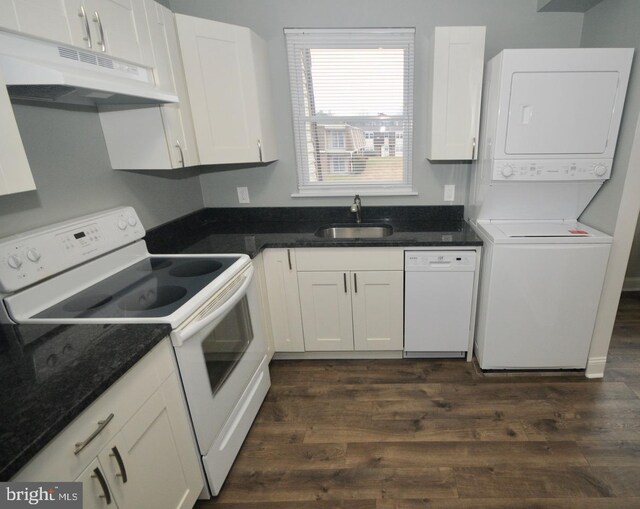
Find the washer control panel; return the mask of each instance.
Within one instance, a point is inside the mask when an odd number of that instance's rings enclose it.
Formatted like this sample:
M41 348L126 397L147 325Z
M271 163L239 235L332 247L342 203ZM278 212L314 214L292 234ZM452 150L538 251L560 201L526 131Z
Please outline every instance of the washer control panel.
M534 160L494 160L492 180L513 181L567 181L590 180L605 180L610 178L612 160L572 160L564 159L560 160L542 159Z
M46 227L16 235L0 241L0 292L13 292L90 260L115 249L124 246L144 237L145 231L134 209L130 207L123 207Z

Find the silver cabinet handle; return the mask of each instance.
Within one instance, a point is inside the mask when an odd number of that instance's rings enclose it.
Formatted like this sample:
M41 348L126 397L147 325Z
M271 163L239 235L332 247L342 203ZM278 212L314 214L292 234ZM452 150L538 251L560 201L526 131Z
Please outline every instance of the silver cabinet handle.
M354 273L354 289L355 293L358 293L357 277L357 273Z
M96 42L101 46L101 50L102 52L106 52L106 44L104 32L100 17L97 11L94 11L94 16L93 20L97 23L100 37L100 40Z
M290 249L287 249L287 253L288 259L289 270L292 270L292 265Z
M97 437L114 417L112 412L107 418L98 422L98 427L88 438L81 442L76 443L74 453L76 455L80 453L87 445Z
M117 477L121 477L123 483L126 483L128 479L124 463L120 454L116 446L111 449L113 451L108 455L115 458L119 468L120 472L116 474Z
M83 38L87 43L87 48L92 48L92 42L90 30L89 21L85 9L83 5L81 5L79 10L78 17L84 18L85 34Z
M343 273L343 280L344 288L344 292L347 293L347 280L346 273Z
M98 496L101 498L106 498L106 504L109 505L111 504L111 497L109 489L105 479L99 468L95 468L93 471L92 478L97 478L100 484L104 494Z
M176 145L175 145L178 149L180 153L180 157L179 161L184 169L185 165L185 162L184 153L180 143L179 140L176 140Z
M473 137L472 142L472 159L475 159L477 143L476 142L476 137Z
M262 151L261 140L259 139L258 138L257 143L259 154L259 161L262 162L263 162L263 155Z

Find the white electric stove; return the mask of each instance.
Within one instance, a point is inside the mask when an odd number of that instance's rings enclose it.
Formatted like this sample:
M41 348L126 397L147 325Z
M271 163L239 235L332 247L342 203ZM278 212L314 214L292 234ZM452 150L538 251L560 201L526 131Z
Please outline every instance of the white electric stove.
M217 494L270 386L266 340L251 258L244 254L188 255L150 255L143 239L145 231L133 207L123 207L78 218L0 240L0 289L2 300L0 319L6 323L37 324L165 323L171 326L171 336L208 484L207 495Z

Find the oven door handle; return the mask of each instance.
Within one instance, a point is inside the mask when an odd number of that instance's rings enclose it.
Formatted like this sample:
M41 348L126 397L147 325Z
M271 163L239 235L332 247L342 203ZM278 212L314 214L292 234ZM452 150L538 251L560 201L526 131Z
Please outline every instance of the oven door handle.
M174 343L177 347L181 345L196 333L225 316L246 294L248 288L252 281L255 270L253 266L249 266L241 277L245 280L240 285L234 292L223 304L206 314L199 313L183 327L173 331Z

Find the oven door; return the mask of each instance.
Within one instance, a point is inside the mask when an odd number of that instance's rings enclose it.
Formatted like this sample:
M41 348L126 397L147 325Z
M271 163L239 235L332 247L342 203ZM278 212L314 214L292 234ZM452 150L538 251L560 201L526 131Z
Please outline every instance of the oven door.
M209 300L186 325L175 330L171 335L200 451L206 455L267 353L266 341L260 316L260 310L255 282L253 278L254 269L251 267L233 281L216 296Z

